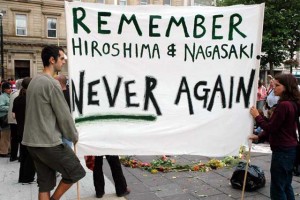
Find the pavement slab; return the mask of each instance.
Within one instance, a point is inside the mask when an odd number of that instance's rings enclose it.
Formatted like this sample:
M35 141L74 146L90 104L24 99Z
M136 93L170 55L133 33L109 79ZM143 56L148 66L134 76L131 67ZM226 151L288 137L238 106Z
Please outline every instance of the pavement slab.
M235 199L233 198L232 197L225 194L220 194L218 195L208 196L198 195L199 198L197 199L204 200L231 200Z
M219 190L209 185L204 182L197 180L196 183L192 182L193 183L189 182L188 184L182 185L183 184L179 182L176 182L182 186L180 187L186 188L186 191L191 194L202 197L218 195L223 193Z
M174 181L177 181L173 179L184 178L194 177L187 172L183 172L185 171L181 172L172 172L164 173L162 176L166 178Z
M159 197L165 197L172 196L180 194L185 194L181 187L178 184L170 183L171 184L167 184L159 186L154 187L150 187L150 191L156 192L154 193Z
M126 199L135 200L161 200L161 198L157 197L157 195L155 193L151 192L147 192L145 193L132 193L126 196Z
M160 199L164 200L198 200L198 198L192 195L188 194L175 194L171 196L163 197Z
M145 186L142 182L136 183L138 182L131 183L133 182L128 182L127 180L127 184L128 184L130 188L132 193L145 193L149 192L149 187Z

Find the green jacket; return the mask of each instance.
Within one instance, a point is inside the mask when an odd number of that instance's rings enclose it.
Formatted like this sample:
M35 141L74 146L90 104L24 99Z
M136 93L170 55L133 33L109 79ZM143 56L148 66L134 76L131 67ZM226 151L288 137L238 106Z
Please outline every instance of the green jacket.
M3 92L0 96L0 117L1 117L7 114L9 109L9 106L10 98L9 94L8 94L4 92L4 94Z

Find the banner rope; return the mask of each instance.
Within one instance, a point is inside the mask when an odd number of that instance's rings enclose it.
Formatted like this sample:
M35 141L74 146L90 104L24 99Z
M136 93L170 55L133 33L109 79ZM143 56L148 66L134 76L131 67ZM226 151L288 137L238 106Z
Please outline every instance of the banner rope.
M76 184L77 188L77 200L80 200L80 187L79 182L78 180ZM74 152L77 157L77 151L76 144L74 144Z

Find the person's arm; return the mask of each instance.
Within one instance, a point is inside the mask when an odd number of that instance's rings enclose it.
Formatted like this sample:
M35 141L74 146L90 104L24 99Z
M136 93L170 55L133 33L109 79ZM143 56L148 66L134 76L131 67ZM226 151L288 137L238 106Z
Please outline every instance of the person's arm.
M16 113L12 112L12 118L15 119L16 119L15 114Z
M285 107L283 104L279 104L274 111L269 121L265 120L262 116L259 115L255 117L255 120L260 127L267 133L269 134L273 134L277 132L279 130L283 123L285 119Z
M248 135L248 139L253 140L257 140L261 138L268 138L269 136L269 132L266 132L262 126L260 125L256 119L260 119L266 123L270 122L269 121L269 119L261 115L260 114L258 110L253 106L250 109L250 113L252 116L256 121L257 125L261 127L263 130L262 132L257 135L253 134L252 133L249 137Z
M263 85L262 88L262 97L264 100L267 96L267 92L265 87Z
M70 113L69 108L65 99L62 91L59 85L54 84L51 93L50 99L53 110L56 116L58 125L62 133L63 137L71 141L75 144L78 140L78 133L76 128L72 117Z
M258 134L258 138L261 139L268 139L269 138L269 134L265 131L263 130L262 132Z
M9 108L9 102L7 102L6 98L2 95L6 95L4 94L3 93L0 97L0 111L3 112L8 112Z
M16 112L17 104L16 106L17 102L18 101L13 101L12 112L12 116L15 120L16 118L16 114L17 110Z

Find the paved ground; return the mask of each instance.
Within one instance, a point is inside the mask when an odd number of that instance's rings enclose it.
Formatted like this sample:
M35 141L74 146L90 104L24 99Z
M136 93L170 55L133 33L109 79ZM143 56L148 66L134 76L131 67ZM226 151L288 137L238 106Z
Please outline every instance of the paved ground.
M23 185L19 183L18 184L19 164L17 161L9 162L9 158L0 158L0 200L38 200L38 189L36 183L28 185ZM79 185L80 199L85 200L93 200L98 198L95 198L95 193L92 176L92 172L86 168L87 175L80 181ZM120 198L116 197L113 183L105 177L106 181L105 190L106 194L104 199L109 200L125 200L125 198ZM60 200L77 200L77 185L74 185ZM57 180L59 182L61 178L59 176Z
M229 181L234 169L227 169L225 168L205 173L199 172L174 172L153 174L139 169L123 168L129 187L132 192L125 198L129 200L217 200L219 199L224 200L241 199L241 191L232 188ZM37 200L37 184L26 185L22 185L17 182L19 166L19 162L9 162L8 158L0 158L0 200ZM252 153L251 158L251 163L260 167L264 170L267 182L265 187L254 192L245 192L245 200L263 200L270 199L269 189L270 183L270 174L269 172L271 153ZM87 168L87 175L80 183L80 195L82 200L91 200L95 199L94 189L92 179L92 173ZM106 194L103 199L110 200L120 200L125 199L116 197L111 175L107 162L104 162L104 171L106 175ZM210 159L200 156L191 156L183 155L174 157L179 164L203 161L204 162ZM61 200L73 200L77 199L77 189L74 185ZM300 199L300 177L294 177L293 184L296 199ZM159 157L157 156L134 156L140 161L149 162Z

